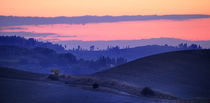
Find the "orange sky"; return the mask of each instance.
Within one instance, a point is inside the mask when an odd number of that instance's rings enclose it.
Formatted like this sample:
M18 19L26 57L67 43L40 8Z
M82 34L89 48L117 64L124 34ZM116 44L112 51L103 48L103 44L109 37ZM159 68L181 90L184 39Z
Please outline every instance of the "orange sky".
M72 16L95 15L101 16L106 15L116 16L125 15L159 15L182 14L206 14L210 15L210 0L0 0L0 15L13 16L35 16L44 17L67 16ZM7 32L22 31L26 32L47 33L56 33L56 35L52 35L41 38L44 39L48 39L71 40L120 40L139 39L152 38L167 37L184 39L189 40L210 40L210 19L196 19L179 21L165 20L136 21L123 22L103 23L92 23L84 25L74 24L71 25L67 24L41 25L34 25L18 26L28 29L20 30L11 30Z
M159 15L174 14L210 14L210 0L0 0L0 15L26 16L46 16L44 17L53 16L72 16L93 15L101 15L99 16L106 15L118 16L121 15L151 15L155 14Z

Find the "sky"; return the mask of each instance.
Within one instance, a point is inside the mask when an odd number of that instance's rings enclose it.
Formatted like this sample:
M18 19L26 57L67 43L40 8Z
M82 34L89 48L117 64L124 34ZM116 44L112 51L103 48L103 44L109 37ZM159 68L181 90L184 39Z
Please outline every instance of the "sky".
M28 38L32 37L38 39L53 41L74 40L92 41L99 40L133 40L140 39L159 38L163 37L172 38L176 38L188 40L210 40L210 18L208 17L206 18L196 18L180 20L171 20L167 19L153 20L140 20L130 21L108 22L93 23L81 24L67 24L63 23L49 24L32 24L5 26L0 26L0 35L19 35ZM128 15L132 16L137 15L172 15L177 14L181 15L200 14L210 15L210 0L0 0L0 15L4 16L45 17L50 17L65 16L69 17L76 16L92 15L97 16L103 16L108 15L113 17L116 16Z
M19 32L23 31L26 32L39 33L43 33L42 37L35 34L34 33L35 38L39 39L54 40L82 40L86 41L105 40L130 40L141 39L158 38L163 37L172 38L176 38L188 40L210 40L210 18L206 18L204 19L180 20L160 20L138 21L126 21L122 22L102 23L91 23L83 25L84 24L61 24L39 25L33 25L11 26L7 27L1 32ZM46 33L51 33L51 35L47 34L43 34ZM31 37L31 34L27 36ZM10 29L6 29L6 28L10 28Z
M210 1L208 0L0 0L0 14L2 15L25 16L35 16L44 17L65 16L73 16L94 15L100 16L107 15L117 16L124 15L158 15L179 14L210 14Z

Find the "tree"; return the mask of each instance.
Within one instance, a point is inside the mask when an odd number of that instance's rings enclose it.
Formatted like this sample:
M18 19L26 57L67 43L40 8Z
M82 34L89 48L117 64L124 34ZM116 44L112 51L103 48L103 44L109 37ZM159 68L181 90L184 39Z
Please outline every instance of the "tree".
M80 45L78 45L77 49L79 52L81 48Z
M198 46L195 44L190 44L192 45L188 47L191 49L198 49Z
M187 48L187 43L182 43L177 46L180 48Z
M116 63L118 65L120 65L126 63L128 61L124 58L121 57L117 58Z
M154 95L154 91L150 88L148 87L144 87L141 92L142 95L147 96L153 96Z
M98 82L97 84L96 82L92 85L93 89L99 88Z
M107 50L113 51L117 51L121 49L120 48L118 45L114 47L109 46L108 45Z
M54 68L53 69L52 68L50 72L54 73L52 75L51 73L48 77L49 79L54 80L59 80L60 69Z
M58 76L60 73L60 69L56 68L55 68L51 69L50 73L51 71L54 75Z
M59 60L58 63L63 64L71 64L76 62L77 60L75 56L70 53L65 53L63 54L59 54L58 59Z
M93 44L91 47L90 45L90 51L94 51L95 47Z
M202 48L199 44L198 49L202 49Z

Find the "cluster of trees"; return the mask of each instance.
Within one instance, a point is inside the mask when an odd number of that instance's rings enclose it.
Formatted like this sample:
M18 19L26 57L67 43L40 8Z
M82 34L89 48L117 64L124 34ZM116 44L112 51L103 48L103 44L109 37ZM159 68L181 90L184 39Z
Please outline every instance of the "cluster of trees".
M76 48L69 49L68 51L71 52L94 52L107 51L113 52L118 51L121 49L118 45L114 46L107 46L107 49L102 49L104 50L95 47L95 45L91 45L89 48L89 49L82 48L79 44ZM129 49L129 46L125 46L127 47L122 49Z
M51 64L56 64L64 66L73 66L75 68L79 67L80 68L92 68L96 69L99 68L110 68L108 67L119 65L127 62L127 60L123 58L115 58L105 57L103 56L101 57L96 60L90 60L78 59L73 55L70 53L62 53L58 54L53 50L46 48L42 48L38 47L40 48L34 48L33 51L34 52L47 56L48 57L45 59L50 59L51 60L46 60L40 57L40 60L42 60L41 66L49 66ZM51 61L53 62L50 62Z
M5 67L10 66L15 66L11 68L34 68L36 71L38 67L40 70L44 70L47 68L61 68L61 70L66 70L72 72L82 73L84 74L96 72L105 69L122 64L126 63L128 59L128 61L153 54L178 50L193 49L202 49L201 45L192 44L188 46L185 42L178 45L178 47L174 47L166 45L164 46L154 45L148 46L144 46L132 48L127 47L121 50L119 46L112 47L108 46L106 50L98 51L94 51L96 50L94 45L90 46L90 50L84 50L79 46L73 50L65 50L65 46L57 44L53 44L49 42L41 42L36 40L32 38L26 39L22 37L14 36L0 36L0 65ZM50 70L46 70L47 72Z
M179 48L188 49L202 49L202 47L201 46L196 44L192 44L188 46L188 44L186 43L182 43L178 45Z
M137 59L143 57L160 53L168 52L173 51L183 50L196 49L201 49L203 48L199 45L194 44L188 45L186 43L182 43L177 46L171 46L167 45L167 44L163 46L159 45L152 45L142 46L131 48L130 49L128 45L126 48L121 48L118 46L113 46L115 47L108 46L106 50L97 50L93 49L94 45L93 47L92 45L92 49L88 50L81 49L76 51L69 50L68 52L72 53L72 54L77 56L79 58L88 59L86 60L91 60L91 59L95 60L101 57L102 56L113 58L117 58L121 57L127 59L129 61Z
M78 73L85 74L96 72L102 69L106 69L111 67L125 63L127 60L123 58L119 58L101 57L96 60L91 60L77 59L76 56L75 56L70 53L58 53L54 50L47 48L39 47L28 49L30 48L25 48L17 46L13 46L3 45L5 46L0 46L0 66L7 67L15 66L11 68L23 68L23 66L27 67L27 68L30 72L30 68L33 68L37 70L38 72L38 68L41 70L45 71L45 72L50 70L45 68L55 68L53 67L60 68L61 70L70 71L68 72L74 71Z
M107 49L109 51L119 51L120 49L120 47L118 46L112 47L108 46Z
M79 44L77 47L78 48L73 48L72 51L91 51L100 50L94 46L96 45L92 45L88 48L90 49L86 49L82 48ZM116 51L120 50L120 48L117 44L117 46L108 46L106 50L109 51ZM125 46L127 47L123 49L126 49L131 48L129 46ZM70 51L71 51L71 50L70 49Z
M0 45L8 45L19 46L25 48L37 48L35 47L49 48L56 51L57 52L61 53L65 52L65 48L61 45L57 44L53 44L50 42L45 42L37 41L37 40L32 38L26 39L24 37L14 36L0 36Z
M107 67L111 67L123 64L127 62L127 59L121 57L117 58L114 58L106 57L103 56L99 58L94 62L96 63L95 66L99 65L100 66Z
M182 44L178 44L178 48L187 49L201 49L203 48L199 45L195 44L188 45L187 43L180 43ZM108 46L106 50L107 51L119 51L121 48L117 45L115 46ZM87 49L80 48L82 47L79 45L78 46L75 50L75 48L73 48L73 51L88 51ZM93 50L95 50L95 46L93 45L91 45L89 49L89 51L95 51ZM127 46L124 48L122 49L128 49L131 47ZM168 47L168 44L163 45L167 47Z

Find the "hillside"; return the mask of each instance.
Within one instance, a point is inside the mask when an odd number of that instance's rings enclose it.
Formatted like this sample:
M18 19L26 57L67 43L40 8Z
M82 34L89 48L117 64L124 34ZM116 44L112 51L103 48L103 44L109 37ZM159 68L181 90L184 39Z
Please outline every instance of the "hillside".
M27 80L40 80L48 75L45 74L42 74L29 72L15 69L8 68L2 67L0 67L0 78L16 79Z
M58 53L52 49L39 47L28 49L30 48L25 48L17 46L3 45L2 47L0 44L0 66L3 67L15 68L21 70L39 73L49 73L50 69L54 68L58 68L64 73L74 75L81 75L95 73L95 72L110 68L110 66L114 66L119 65L126 62L127 61L123 58L116 58L101 57L96 60L90 60L78 59L73 55L70 53Z
M190 45L192 44L196 44L202 46L204 48L210 48L210 42L209 40L205 41L192 41L180 39L174 38L151 38L151 39L127 40L115 40L105 41L101 40L97 41L89 41L73 40L60 41L56 41L56 43L64 45L68 46L67 47L67 49L77 48L78 45L80 45L80 47L85 49L89 49L89 47L93 45L97 48L102 49L107 49L108 46L112 46L113 47L117 45L118 46L121 48L124 48L128 46L131 48L138 47L138 46L153 45L164 45L166 44L172 46L176 46L181 43L186 43Z
M102 78L106 78L115 79L142 86L148 86L154 89L165 91L179 97L210 97L210 81L209 83L210 77L210 50L188 50L184 51L181 51L165 53L156 55L150 56L133 61L105 71L94 74L94 76Z
M86 90L74 87L69 86L61 83L57 83L46 81L46 75L42 74L34 73L7 68L4 68L0 67L0 103L84 103L84 100L86 101L85 103L129 103L127 102L133 103L137 103L141 102L148 103L154 103L154 101L143 98L141 98L118 95L111 93Z
M138 40L122 41L94 41L90 42L78 41L71 41L71 43L65 42L42 42L42 41L31 38L28 39L23 37L15 36L0 36L0 46L17 46L23 48L31 49L36 48L46 48L51 49L57 52L58 53L67 53L67 52L71 53L76 56L76 58L80 59L89 60L96 60L103 56L117 59L118 58L124 58L128 60L129 61L137 59L143 57L151 55L156 54L172 51L184 50L191 49L201 49L200 46L201 42L190 42L177 39L172 39L166 38ZM180 46L180 42L182 45L183 43L187 45L188 46L184 47ZM175 45L171 46L171 42L175 42ZM100 48L100 46L103 46L107 48ZM12 35L17 34L18 36L18 33L12 33ZM196 44L197 48L192 46ZM158 41L163 41L161 42L163 43L158 43ZM209 44L206 40L205 44ZM171 41L169 42L163 42L164 41ZM26 33L24 33L28 35L30 34Z
M1 36L1 35L5 35L4 34L0 34L0 42L1 47L3 45L13 46L17 46L25 48L35 48L39 47L52 49L53 50L59 53L64 53L66 52L63 46L58 44L54 44L50 42L42 42L32 38L27 39L23 37L15 36ZM12 33L12 35L18 34L16 33ZM25 34L30 35L30 34L25 33Z
M4 45L6 46L0 46L0 66L3 67L16 68L16 69L28 71L33 72L43 73L47 73L49 72L51 68L59 68L63 70L64 70L64 67L67 72L70 68L72 67L68 66L76 62L77 62L76 57L69 53L67 53L59 54L55 51L51 49L38 47L36 48L32 48L30 49L17 46L8 46Z
M40 102L38 103L67 103L71 102L76 103L84 103L84 99L86 103L99 103L97 102L104 103L164 103L168 102L173 103L186 103L190 102L195 103L199 102L200 103L208 103L209 99L198 99L194 98L184 99L186 98L180 99L175 97L169 94L162 93L158 91L152 91L156 94L149 95L151 96L141 95L142 91L141 87L136 87L135 85L131 85L124 82L109 80L102 79L98 79L93 77L81 76L76 76L78 77L72 76L64 77L61 75L59 76L59 80L55 81L50 80L46 74L42 74L34 73L7 68L0 67L0 103L23 103L27 102L34 103ZM96 82L100 84L100 87L96 89L91 88L92 82Z
M86 60L90 59L94 59L94 60L102 56L114 58L118 58L121 57L125 58L129 61L130 61L147 56L148 56L161 53L173 51L185 50L194 49L201 49L200 46L194 44L190 45L187 46L187 43L186 46L186 47L181 46L184 45L186 44L180 44L179 45L178 47L165 45L164 46L158 45L152 45L140 46L132 48L126 48L120 49L118 46L109 48L106 50L95 51L79 50L73 50L75 51L70 50L68 51L77 57L80 58L86 59Z

